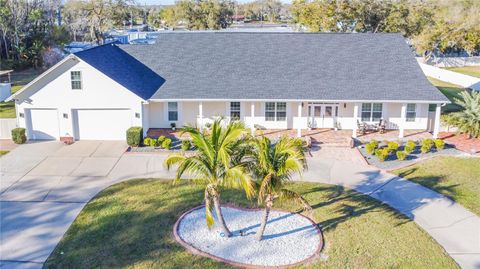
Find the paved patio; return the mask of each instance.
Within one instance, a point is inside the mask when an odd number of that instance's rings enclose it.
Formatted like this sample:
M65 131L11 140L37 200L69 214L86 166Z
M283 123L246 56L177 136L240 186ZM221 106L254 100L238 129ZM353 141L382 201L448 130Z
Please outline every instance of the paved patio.
M32 143L20 146L0 159L1 168L0 195L0 268L40 268L75 218L87 202L101 190L120 181L135 178L172 178L175 173L166 171L163 165L167 153L124 153L127 147L124 142L80 141L68 147L58 142ZM352 188L388 204L411 218L443 246L450 255L464 268L480 268L480 218L458 204L431 190L366 165L354 149L338 147L322 147L318 150L312 151L308 161L309 168L299 180L329 183Z

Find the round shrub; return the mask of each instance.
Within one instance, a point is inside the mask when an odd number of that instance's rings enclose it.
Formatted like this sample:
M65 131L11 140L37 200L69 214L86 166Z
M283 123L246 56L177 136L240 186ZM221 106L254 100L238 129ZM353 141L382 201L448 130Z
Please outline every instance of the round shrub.
M436 139L435 141L434 139L434 143L437 150L443 150L445 146L445 142L444 141L440 139Z
M12 140L17 144L21 144L25 143L27 139L26 134L26 129L24 128L13 128L11 132Z
M385 161L389 154L389 152L388 148L381 148L383 149L379 149L375 150L375 154L378 159L383 162L384 161Z
M158 140L160 144L164 142L163 141L167 138L166 137L162 135L163 136L159 136L158 139Z
M168 138L165 138L162 143L161 146L163 148L169 150L171 148L172 144L172 140Z
M392 141L393 142L388 142L387 147L390 152L393 152L398 150L399 146L400 145L396 142Z
M185 151L189 150L191 147L191 141L189 140L182 140L181 145L181 149Z
M421 151L422 153L426 153L430 152L430 151L434 144L434 141L431 139L426 139L422 141L421 146L422 144L421 149Z
M405 145L404 150L407 154L408 154L412 153L415 149L416 147L416 143L412 140L408 140Z
M373 154L378 147L378 142L373 140L372 141L366 144L365 147L367 153L369 154Z
M145 139L144 137L143 144L145 146L151 146L153 141L154 141L154 139L150 137L146 137Z
M396 154L398 160L405 160L408 155L406 152L402 151L397 151Z

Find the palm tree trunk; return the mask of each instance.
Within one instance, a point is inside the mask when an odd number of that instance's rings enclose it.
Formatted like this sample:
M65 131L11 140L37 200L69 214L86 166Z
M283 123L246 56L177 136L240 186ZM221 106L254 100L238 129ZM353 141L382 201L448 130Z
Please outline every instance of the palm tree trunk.
M259 241L261 241L263 237L264 232L266 227L270 211L273 205L273 200L271 196L272 195L267 195L267 197L265 201L265 208L263 216L261 225L259 229L256 234L256 239Z
M232 235L226 224L225 220L221 211L220 200L220 198L218 194L217 194L213 196L213 198L214 206L217 217L221 228L226 237L231 237Z

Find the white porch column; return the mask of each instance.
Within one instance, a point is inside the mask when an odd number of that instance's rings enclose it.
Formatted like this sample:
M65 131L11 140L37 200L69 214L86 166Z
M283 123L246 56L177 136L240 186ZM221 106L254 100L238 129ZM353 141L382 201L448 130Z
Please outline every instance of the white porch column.
M251 135L254 136L255 136L255 120L254 122L255 114L255 103L253 102L251 102L250 110L251 114L250 112L251 118Z
M199 107L198 105L199 113L199 120L200 130L203 130L203 102L199 102Z
M440 128L440 124L441 108L441 104L437 104L436 106L435 113L435 117L433 133L433 138L437 139L438 137L439 132Z
M301 137L301 131L302 115L302 102L299 102L298 104L297 111L298 121L297 125L298 123L297 133L297 137Z
M399 138L403 138L404 136L404 132L406 120L406 114L407 104L402 104L401 111L401 115L399 127Z
M353 116L354 125L352 135L353 138L357 138L357 131L358 127L357 123L358 119L359 103L354 103L354 107Z

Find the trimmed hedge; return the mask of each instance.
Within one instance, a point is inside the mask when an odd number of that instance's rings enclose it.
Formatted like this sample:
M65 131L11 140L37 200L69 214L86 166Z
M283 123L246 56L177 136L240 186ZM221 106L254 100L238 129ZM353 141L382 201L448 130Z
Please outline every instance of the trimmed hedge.
M378 141L374 140L371 141L367 144L366 144L365 148L367 153L369 154L373 154L378 147L379 143Z
M397 151L396 154L398 160L405 160L408 155L405 151Z
M189 140L182 140L181 143L181 149L185 151L189 150L191 147L191 141Z
M375 154L378 159L383 162L383 161L387 160L385 159L389 156L390 150L389 152L388 148L381 148L383 149L379 149L375 150Z
M434 139L435 148L436 146L437 150L443 150L445 146L445 142L444 141L440 139L436 139L435 141Z
M169 138L165 138L162 143L161 146L163 148L169 150L171 148L172 144L172 140Z
M408 140L406 144L405 143L404 151L408 154L412 153L415 149L416 148L416 144L415 141L412 140Z
M24 128L13 128L11 132L12 140L17 144L21 144L25 143L27 139L26 134L26 129Z
M137 147L140 146L143 140L143 128L141 127L130 127L126 132L127 143L129 146L133 146Z

